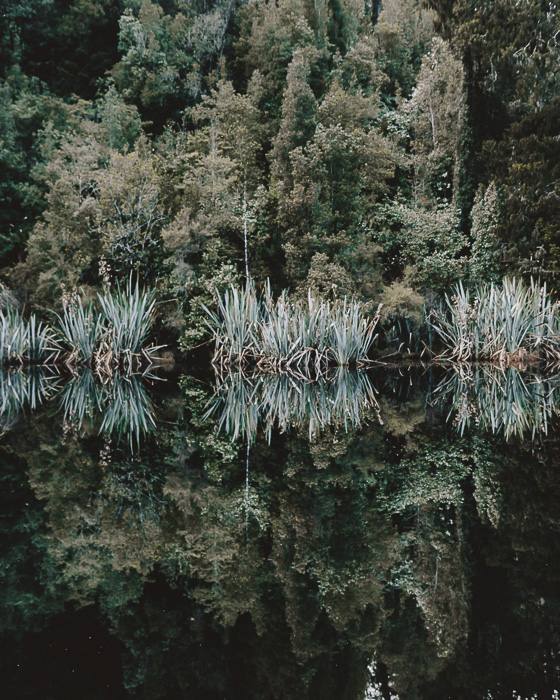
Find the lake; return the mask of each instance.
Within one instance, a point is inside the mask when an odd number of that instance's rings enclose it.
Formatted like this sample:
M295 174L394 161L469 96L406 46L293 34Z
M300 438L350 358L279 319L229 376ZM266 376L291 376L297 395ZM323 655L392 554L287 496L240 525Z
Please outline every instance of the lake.
M145 377L119 377L104 385L90 373L3 372L0 388L0 548L0 662L4 698L157 699L327 699L556 698L560 689L560 429L558 417L560 377L485 366L402 366L361 373L338 370L312 382L296 375L225 375L154 372Z

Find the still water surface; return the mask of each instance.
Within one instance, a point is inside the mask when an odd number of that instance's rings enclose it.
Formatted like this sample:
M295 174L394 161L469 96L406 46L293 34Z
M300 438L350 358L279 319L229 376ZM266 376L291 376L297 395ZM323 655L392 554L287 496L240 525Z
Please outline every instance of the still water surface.
M183 698L207 700L308 699L555 698L560 687L560 443L558 380L482 367L475 370L402 368L361 375L339 372L316 384L290 377L150 377L102 386L88 373L67 377L12 373L2 376L0 403L0 663L3 698L54 699Z

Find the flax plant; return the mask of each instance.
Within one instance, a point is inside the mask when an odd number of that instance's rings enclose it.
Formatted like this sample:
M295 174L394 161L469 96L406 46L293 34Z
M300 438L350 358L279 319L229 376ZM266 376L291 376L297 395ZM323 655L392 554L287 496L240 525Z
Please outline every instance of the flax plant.
M64 304L62 316L57 314L58 322L58 335L61 345L70 353L66 359L68 365L86 363L91 361L106 331L104 320L94 309L91 302L85 306L79 297L71 302Z
M343 302L333 309L332 320L330 334L329 350L338 366L346 366L350 364L355 364L366 358L375 338L375 328L379 318L380 306L374 319L368 321L364 316L361 303L354 301L348 301L345 297Z
M132 370L132 362L134 355L138 360L142 355L148 360L153 359L155 354L160 347L146 347L146 342L155 317L155 302L153 290L141 291L137 281L134 288L130 281L125 289L118 287L115 293L98 294L98 299L101 307L105 333L103 349L108 355L106 362L110 359Z
M255 328L255 348L262 365L269 365L279 368L292 362L301 350L303 345L303 336L299 333L302 320L300 307L293 307L289 302L285 289L275 303L271 298L269 288L265 295L258 321Z
M560 324L557 305L546 292L546 284L541 287L533 282L528 287L519 280L504 279L501 286L490 284L479 284L471 291L460 282L451 296L446 296L445 308L432 314L431 325L446 347L443 356L461 362L484 359L506 364L523 361L529 356L544 356L550 359L560 359Z
M0 312L0 364L13 364L48 363L55 355L58 348L54 333L44 324L37 321L33 314L28 321L22 318L17 310L8 309Z
M252 282L248 282L244 291L232 286L222 296L217 293L217 312L206 309L208 325L214 336L216 347L213 364L224 370L233 366L243 368L251 364L264 371L276 371L295 370L318 374L326 371L329 366L346 366L367 362L367 355L375 339L375 329L379 316L379 310L373 319L367 318L362 303L345 299L332 305L324 300L316 299L309 293L306 301L292 301L284 290L275 301L268 284L262 297L258 297Z
M7 364L14 363L23 363L27 350L28 335L25 320L20 317L19 312L9 309L5 312L0 312L0 361Z
M248 281L243 291L233 286L225 290L223 298L217 290L217 314L202 306L208 316L206 322L214 336L216 344L216 350L213 361L216 362L219 358L222 363L242 363L245 358L253 353L255 328L261 312L260 304L253 283Z

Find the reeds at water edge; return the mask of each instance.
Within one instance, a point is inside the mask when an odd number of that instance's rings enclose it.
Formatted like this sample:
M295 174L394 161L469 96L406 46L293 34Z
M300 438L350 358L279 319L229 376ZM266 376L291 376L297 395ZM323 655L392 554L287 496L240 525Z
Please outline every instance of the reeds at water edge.
M248 282L244 290L231 286L222 296L217 292L217 308L215 312L205 307L207 322L217 345L212 364L222 369L252 366L261 371L273 371L294 370L317 375L326 371L329 367L358 365L368 362L368 353L375 339L375 330L379 318L380 306L373 317L367 315L364 304L347 298L333 303L313 296L310 291L306 300L290 300L285 290L274 300L269 284L260 297L257 293L253 282Z
M85 364L92 359L105 331L104 320L95 310L91 302L85 306L81 297L71 303L64 304L63 314L57 316L58 320L57 328L60 346L69 352L65 360L68 365Z
M547 292L545 283L542 287L532 281L529 287L519 280L505 278L501 285L487 284L478 284L471 290L460 282L452 295L446 295L444 309L432 313L430 325L446 347L441 357L460 362L467 362L475 360L488 360L507 365L521 363L527 360L540 358L556 362L560 360L560 316L559 305Z
M107 362L110 357L117 365L125 367L132 371L134 358L138 367L143 357L149 364L155 359L155 355L162 346L146 346L149 333L155 319L155 290L149 290L141 291L137 281L134 288L130 281L125 289L118 287L113 294L107 293L98 295L104 327L104 337L101 350L101 356L96 359L97 364ZM103 357L102 347L109 356Z
M54 331L42 323L38 321L33 313L28 320L24 319L17 310L8 309L0 312L0 366L9 365L40 364L48 364L55 356L59 348Z
M68 368L86 364L98 372L110 373L118 369L131 372L153 363L157 352L162 346L148 345L149 334L155 319L155 294L153 290L142 291L137 283L133 286L130 281L123 290L118 286L115 292L97 295L98 307L93 302L85 303L78 295L65 300L62 313L56 315L56 322L52 327L38 321L33 313L27 321L14 309L0 310L0 366L37 364L44 365L64 363Z

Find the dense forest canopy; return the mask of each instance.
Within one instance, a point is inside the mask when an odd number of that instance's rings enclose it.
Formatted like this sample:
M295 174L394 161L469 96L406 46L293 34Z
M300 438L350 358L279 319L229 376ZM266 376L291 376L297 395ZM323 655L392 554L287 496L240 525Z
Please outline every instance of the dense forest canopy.
M479 4L469 0L231 0L4 0L0 21L0 163L0 281L14 296L39 310L60 306L62 284L89 294L138 272L144 281L157 286L165 304L165 331L188 347L199 341L196 318L214 291L248 276L306 295L308 287L329 297L347 295L384 302L385 315L417 319L424 305L458 279L494 280L505 274L538 276L555 282L560 262L560 10L557 4L540 0L499 0Z

